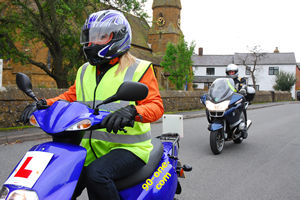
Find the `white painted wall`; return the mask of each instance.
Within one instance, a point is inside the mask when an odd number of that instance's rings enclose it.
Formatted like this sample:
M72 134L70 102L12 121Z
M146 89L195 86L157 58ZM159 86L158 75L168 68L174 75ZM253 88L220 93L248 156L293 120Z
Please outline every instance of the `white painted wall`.
M219 66L221 67L217 66L219 67L210 66L204 67L194 66L193 68L194 72L194 76L209 76L211 75L206 75L206 68L215 68L215 74L213 75L210 76L222 76L226 75L225 72L226 67L223 67Z
M194 76L222 76L226 75L225 72L226 67L224 66L225 67L219 66L221 67L217 66L219 67L210 66L206 67L194 66L193 68ZM213 75L206 75L206 68L215 68L215 74ZM204 89L204 83L196 83L197 87L195 88L200 89Z
M279 69L279 71L283 71L288 73L292 73L295 77L296 75L296 65L261 65L259 66L255 66L257 67L255 73L256 81L256 85L259 85L259 90L264 91L262 90L269 91L274 91L273 86L275 83L275 81L276 75L269 75L269 67L278 67ZM245 74L245 66L239 66L239 76L242 77L248 77L248 84L252 85L253 84L251 76ZM292 96L294 99L295 97L295 85L294 85L291 90ZM251 68L254 66L250 66Z

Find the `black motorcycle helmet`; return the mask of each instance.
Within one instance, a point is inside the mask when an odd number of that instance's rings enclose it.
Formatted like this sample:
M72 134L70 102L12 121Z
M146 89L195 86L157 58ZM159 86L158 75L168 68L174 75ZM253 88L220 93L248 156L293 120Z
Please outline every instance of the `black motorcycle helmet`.
M120 56L127 52L130 48L132 38L130 25L125 17L121 12L114 10L104 10L92 14L88 17L85 23L82 28L80 42L83 46L83 50L86 57L88 61L91 65L97 65L109 62L112 59Z

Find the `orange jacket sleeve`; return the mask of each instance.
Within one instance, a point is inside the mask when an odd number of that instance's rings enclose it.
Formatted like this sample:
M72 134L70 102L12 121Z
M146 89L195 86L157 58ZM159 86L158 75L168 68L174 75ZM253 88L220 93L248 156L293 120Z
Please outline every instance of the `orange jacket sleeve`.
M163 102L160 95L157 81L155 77L153 69L152 64L141 79L140 82L148 86L149 92L148 90L148 95L144 100L138 101L137 100L137 105L136 107L138 115L135 120L140 121L145 123L149 122L150 123L155 121L159 119L163 114L164 113Z
M47 101L47 105L51 105L56 101L62 99L66 100L70 102L73 102L77 100L76 95L76 80L75 82L69 89L69 90L58 96L50 99L45 100Z

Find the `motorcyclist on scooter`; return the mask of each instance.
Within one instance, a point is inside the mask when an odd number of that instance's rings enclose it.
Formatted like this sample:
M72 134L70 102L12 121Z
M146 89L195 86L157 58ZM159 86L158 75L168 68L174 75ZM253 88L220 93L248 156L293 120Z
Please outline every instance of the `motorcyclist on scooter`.
M247 83L245 78L238 77L238 66L234 64L228 64L226 68L226 73L228 77L233 79L234 80L235 88L237 91L237 92L241 94L245 97L247 94ZM244 140L245 139L246 139L248 135L247 130L247 117L246 110L247 109L243 108L244 116L245 114L245 119L244 123L242 122L239 127L242 132Z
M114 180L120 179L129 175L145 165L148 161L150 153L153 147L150 136L150 123L159 119L164 112L162 100L159 91L157 81L155 77L152 64L150 62L138 59L131 55L129 52L132 37L131 32L131 28L127 20L121 12L114 10L104 10L90 14L82 28L81 37L81 44L83 44L83 50L88 62L81 66L78 71L75 83L64 93L55 98L44 100L40 100L39 104L44 106L51 105L56 101L62 99L72 102L77 101L87 104L93 108L102 101L108 97L113 95L121 84L125 81L131 81L140 82L146 84L149 90L146 99L135 102L127 102L119 101L100 106L99 109L111 112L102 122L101 126L106 128L96 130L86 133L80 144L87 149L87 155L83 171L78 183L72 199L76 199L85 187L87 188L89 199L103 199L107 200L112 199L116 200L120 198ZM29 117L37 108L35 103L26 107L21 116L20 120L24 122L28 122ZM126 127L127 132L121 130L126 126L133 126L131 127Z

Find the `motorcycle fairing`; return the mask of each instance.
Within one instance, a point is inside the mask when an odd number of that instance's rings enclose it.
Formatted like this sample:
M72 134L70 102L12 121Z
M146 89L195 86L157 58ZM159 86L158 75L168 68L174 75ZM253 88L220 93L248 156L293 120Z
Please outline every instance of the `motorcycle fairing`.
M37 145L31 148L30 151L38 151L49 152L54 154L52 158L44 171L31 189L26 187L11 185L4 185L9 188L10 193L15 190L23 189L28 190L34 190L38 195L39 199L47 200L48 199L71 199L83 166L85 160L86 154L86 150L82 147L79 146L60 143L49 142Z
M241 107L241 103L240 103L236 105L231 107L227 110L225 111L224 115L225 117L229 115L240 107Z
M236 93L232 94L233 95L229 98L230 100L229 106L230 105L231 105L235 103L244 97L243 96L243 95Z
M104 117L110 113L102 111L98 115L94 115L94 110L89 108L84 104L77 102L72 102L72 103L65 101L56 101L52 106L47 109L42 110L38 110L33 113L41 129L42 129L47 133L54 135L56 133L60 133L64 131L69 127L85 119L91 120L92 126L101 122Z
M201 96L200 99L202 104L206 105L206 102L208 94L205 94Z
M209 125L208 130L212 131L216 131L222 129L223 129L223 125L219 123L213 123Z

